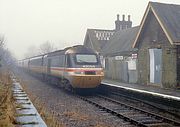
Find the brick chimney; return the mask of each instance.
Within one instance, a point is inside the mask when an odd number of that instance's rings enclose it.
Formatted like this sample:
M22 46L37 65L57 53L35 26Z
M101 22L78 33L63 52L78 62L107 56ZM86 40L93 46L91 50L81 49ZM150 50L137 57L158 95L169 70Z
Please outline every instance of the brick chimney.
M117 20L115 22L115 30L117 31L129 28L133 27L132 26L132 21L130 19L130 15L128 15L128 21L125 20L125 16L123 13L122 17L122 21L119 20L119 13L117 16Z
M122 21L125 21L125 15L123 13L122 17Z
M115 30L118 31L120 30L120 25L119 14L117 14L117 20L115 22Z

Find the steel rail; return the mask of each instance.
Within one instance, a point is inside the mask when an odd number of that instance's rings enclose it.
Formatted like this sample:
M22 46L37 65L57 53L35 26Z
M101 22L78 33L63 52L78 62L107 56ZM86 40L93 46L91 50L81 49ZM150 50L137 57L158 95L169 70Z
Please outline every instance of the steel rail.
M132 97L125 95L115 92L110 92L110 94L121 97L121 96L127 99L128 100L138 101L142 103L157 109L162 112L165 112L180 119L180 115L173 112L167 110L159 107L155 105L150 103L151 102L144 101L137 98Z
M101 109L108 112L108 113L112 113L111 114L123 119L126 121L138 126L143 127L148 127L148 126L144 124L133 119L123 115L107 107L101 105L96 102L89 99L85 97L76 95L77 97L91 104L92 104Z
M163 117L165 116L158 115L154 113L148 111L135 107L128 104L123 103L113 99L100 95L97 96L104 99L105 99L114 103L118 103L117 104L125 106L130 108L131 109L135 109L133 110L139 111L148 115L149 116L157 118L155 119L160 119L164 122L166 122L172 124L176 126L180 126L180 122L177 121L169 118Z

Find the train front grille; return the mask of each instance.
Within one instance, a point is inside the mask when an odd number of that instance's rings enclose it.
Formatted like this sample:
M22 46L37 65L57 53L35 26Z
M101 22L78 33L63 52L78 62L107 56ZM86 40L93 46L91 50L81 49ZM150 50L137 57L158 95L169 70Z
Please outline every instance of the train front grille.
M85 75L96 75L96 72L94 71L85 71Z

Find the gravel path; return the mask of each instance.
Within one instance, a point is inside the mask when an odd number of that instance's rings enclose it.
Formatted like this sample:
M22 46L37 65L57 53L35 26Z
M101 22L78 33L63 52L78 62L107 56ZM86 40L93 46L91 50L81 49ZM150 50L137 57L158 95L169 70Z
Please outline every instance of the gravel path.
M65 92L61 90L57 86L48 84L39 80L24 72L20 71L16 71L16 76L20 79L22 83L21 84L23 85L26 92L38 98L46 109L50 112L53 112L57 117L58 121L64 125L62 126L69 127L88 127L92 126L93 127L119 127L122 122L120 119L108 114L101 111L97 108L91 105L72 95L70 95Z

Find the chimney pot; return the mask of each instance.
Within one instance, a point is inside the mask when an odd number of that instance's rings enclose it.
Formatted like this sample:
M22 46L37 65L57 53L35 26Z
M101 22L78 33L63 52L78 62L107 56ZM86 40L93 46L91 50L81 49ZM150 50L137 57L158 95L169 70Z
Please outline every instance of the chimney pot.
M130 21L130 15L128 15L128 21Z
M117 14L117 20L119 20L119 14Z
M122 18L124 22L125 20L125 15L122 15Z

